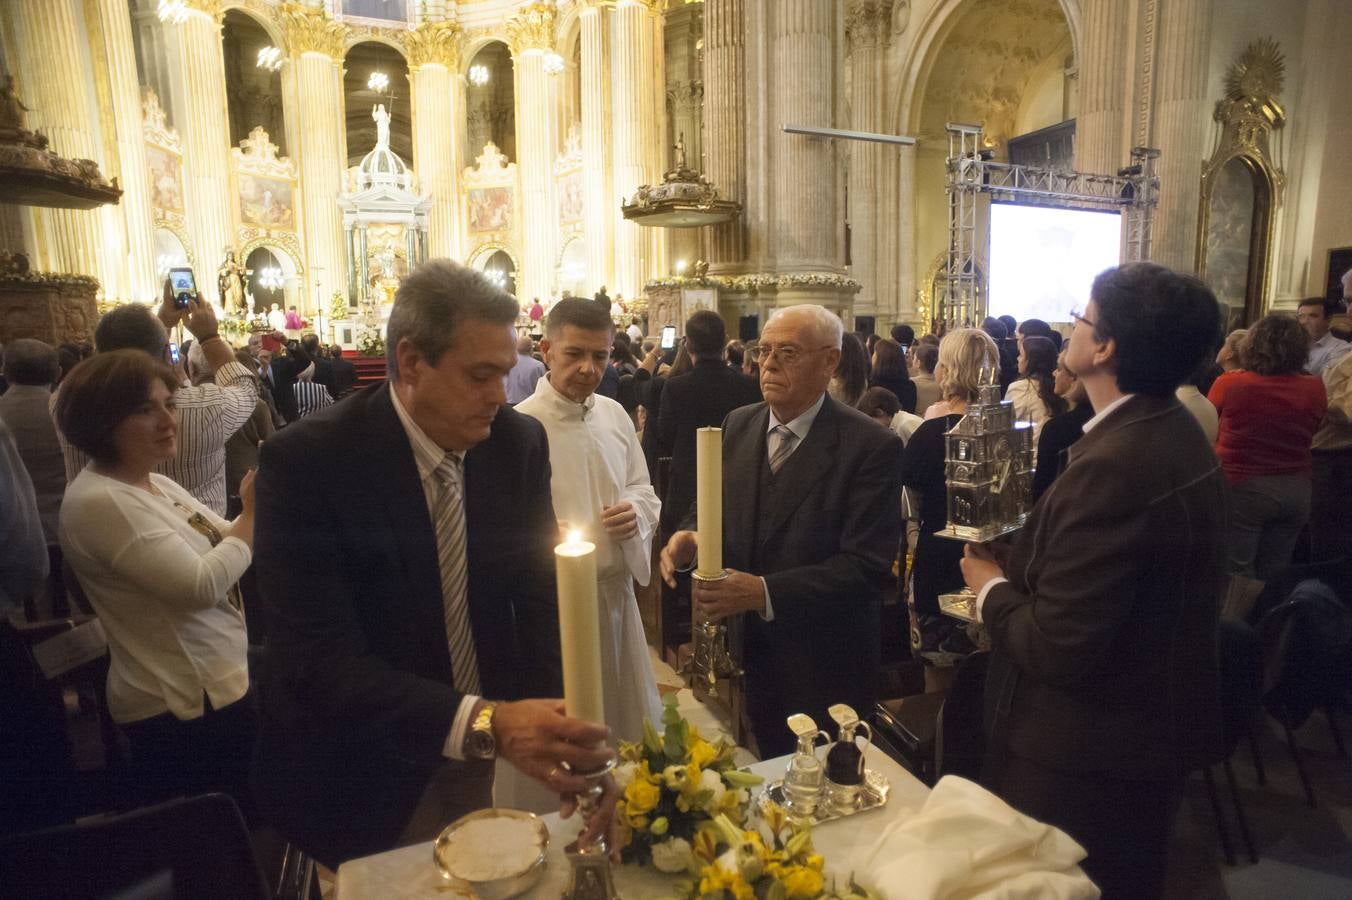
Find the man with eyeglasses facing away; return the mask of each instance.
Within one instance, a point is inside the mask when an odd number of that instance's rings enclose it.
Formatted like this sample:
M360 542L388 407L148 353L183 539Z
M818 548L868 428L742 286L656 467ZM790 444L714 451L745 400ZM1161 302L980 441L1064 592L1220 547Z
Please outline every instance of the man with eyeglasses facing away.
M1220 342L1220 306L1203 282L1147 262L1109 269L1096 277L1084 315L1077 315L1063 363L1083 384L1095 413L1069 451L1065 469L1037 503L1007 555L986 545L968 544L961 564L965 583L977 593L977 616L985 623L993 647L985 694L987 750L983 782L1017 810L1065 830L1088 851L1083 867L1109 900L1146 900L1163 894L1169 832L1186 774L1219 757L1218 612L1227 578L1224 529L1227 485L1198 420L1175 398L1175 389Z
M777 309L760 337L760 384L765 401L733 410L723 422L723 559L731 573L724 582L697 583L692 595L699 615L717 621L741 615L747 708L759 754L763 759L791 752L796 743L784 720L793 713L805 712L820 724L828 723L827 706L845 701L862 714L872 709L880 654L879 634L882 593L891 578L901 532L899 465L902 449L901 439L860 412L828 398L825 390L839 360L843 326L837 315L816 304ZM662 576L674 587L676 572L695 563L697 533L683 529L673 535L662 552ZM692 508L686 528L696 520Z

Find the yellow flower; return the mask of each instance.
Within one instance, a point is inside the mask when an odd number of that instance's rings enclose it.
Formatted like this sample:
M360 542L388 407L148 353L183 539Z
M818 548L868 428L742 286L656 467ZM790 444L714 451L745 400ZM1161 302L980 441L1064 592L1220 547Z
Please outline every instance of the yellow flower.
M815 898L822 892L824 885L823 875L817 870L803 866L792 866L782 869L781 880L789 898Z
M737 873L729 872L716 865L711 865L702 870L699 886L700 896L719 895L726 891L736 900L754 900L755 896L753 888Z
M648 812L655 808L660 801L661 789L654 783L646 760L639 767L629 785L625 788L624 797L627 811L633 816L638 816Z
M718 751L714 746L699 738L695 738L692 742L689 751L689 763L701 769L707 768L712 761L717 757Z

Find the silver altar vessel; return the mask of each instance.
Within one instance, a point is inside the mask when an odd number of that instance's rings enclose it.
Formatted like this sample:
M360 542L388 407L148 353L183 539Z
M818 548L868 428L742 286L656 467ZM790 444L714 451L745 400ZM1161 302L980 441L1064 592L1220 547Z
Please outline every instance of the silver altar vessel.
M969 405L965 415L945 436L945 475L947 490L947 525L937 536L984 543L1022 527L1032 504L1032 482L1034 463L1033 428L1031 423L1016 421L1012 402L1001 399L997 367L983 367L977 401Z

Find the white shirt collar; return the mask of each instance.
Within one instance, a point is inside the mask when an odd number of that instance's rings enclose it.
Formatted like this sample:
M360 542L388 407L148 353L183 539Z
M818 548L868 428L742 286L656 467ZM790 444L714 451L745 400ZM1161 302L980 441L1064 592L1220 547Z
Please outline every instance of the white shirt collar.
M785 424L800 442L807 436L815 419L823 406L827 394L823 392L816 402L796 418L786 423L781 423L777 418L774 412L770 408L767 433L781 424Z
M1128 400L1135 396L1134 394L1125 394L1120 397L1109 404L1099 411L1089 420L1082 427L1082 432L1087 433L1115 410L1122 405Z
M464 451L445 451L421 429L406 410L399 397L395 386L392 382L389 387L391 399L398 418L403 427L412 448L420 480L424 481L431 477L448 452L456 454L463 464Z
M582 403L574 402L551 384L549 372L537 381L534 394L565 418L573 417L585 421L588 413L596 406L596 394L593 390Z

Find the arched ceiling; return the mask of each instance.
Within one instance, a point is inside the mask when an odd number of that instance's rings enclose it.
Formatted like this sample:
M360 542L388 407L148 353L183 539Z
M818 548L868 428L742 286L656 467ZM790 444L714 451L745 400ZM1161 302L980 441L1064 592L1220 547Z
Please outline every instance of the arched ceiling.
M1059 0L972 0L956 16L950 31L936 50L924 90L918 137L946 146L945 123L954 122L983 125L988 143L999 145L1014 135L1015 122L1024 92L1037 68L1055 53L1066 54L1072 38Z

